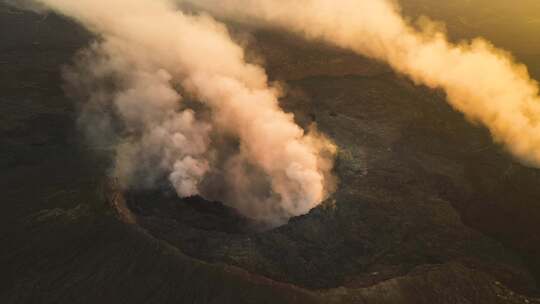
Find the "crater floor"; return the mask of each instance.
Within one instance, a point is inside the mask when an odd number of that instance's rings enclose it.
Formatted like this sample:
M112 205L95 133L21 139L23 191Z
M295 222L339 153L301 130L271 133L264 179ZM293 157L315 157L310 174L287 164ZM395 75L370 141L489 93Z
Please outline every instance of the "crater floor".
M302 47L291 37L268 32L255 34L258 50L267 61L273 79L286 80L288 94L282 101L283 107L294 113L298 123L305 126L314 122L338 144L339 150L335 172L340 181L338 191L326 202L305 216L292 219L289 224L269 231L255 233L249 228L251 224L220 204L197 199L183 201L172 195L146 193L128 194L128 204L138 217L136 221L153 235L174 245L189 256L209 262L233 265L262 276L310 289L328 289L343 286L354 288L370 286L435 266L456 264L482 272L520 292L533 294L537 291L534 266L537 259L492 237L500 231L509 232L513 225L488 220L497 208L504 214L512 183L520 179L532 186L525 189L514 190L512 202L529 200L529 211L534 210L536 190L532 185L538 179L537 171L515 164L491 139L485 131L469 123L446 104L443 94L415 86L409 81L390 72L385 66L327 46L303 42ZM516 231L511 240L531 237ZM533 214L521 214L530 218L532 225ZM307 70L306 75L298 75L301 70ZM285 53L279 50L297 50Z

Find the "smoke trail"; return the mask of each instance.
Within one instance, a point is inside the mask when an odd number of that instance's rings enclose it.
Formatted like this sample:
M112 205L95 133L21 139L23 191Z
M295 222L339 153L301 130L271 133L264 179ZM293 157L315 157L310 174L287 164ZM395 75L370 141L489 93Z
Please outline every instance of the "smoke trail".
M509 54L496 48L489 42L481 38L457 44L449 42L444 32L434 23L424 19L416 26L406 23L394 1L386 0L300 0L296 1L278 0L259 1L253 0L191 0L192 3L218 14L276 26L293 31L310 39L319 39L387 63L395 70L412 78L416 83L444 90L451 105L475 122L479 122L489 128L495 141L503 144L516 156L529 165L540 167L540 100L537 82L531 79L525 67L515 62Z
M180 196L207 195L209 177L217 178L228 186L225 190L228 203L236 207L247 216L280 225L290 217L307 213L327 197L332 188L331 168L335 146L314 129L307 133L294 123L293 116L282 111L278 103L279 90L268 86L264 70L245 61L243 49L231 39L225 27L206 15L187 16L165 0L36 0L48 8L72 18L100 36L100 41L84 53L66 75L72 91L90 101L85 103L81 120L92 132L93 137L100 139L113 129L117 143L115 173L126 187L137 185L153 185L166 174ZM230 156L220 144L219 138L234 138L238 146ZM202 105L193 105L193 100L202 101Z

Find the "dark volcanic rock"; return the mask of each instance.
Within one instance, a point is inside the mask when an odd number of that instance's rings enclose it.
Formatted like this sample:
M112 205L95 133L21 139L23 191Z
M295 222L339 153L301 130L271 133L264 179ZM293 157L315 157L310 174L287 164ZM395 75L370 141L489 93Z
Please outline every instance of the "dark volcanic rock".
M468 303L483 304L512 303L540 303L531 297L538 294L540 255L538 233L540 226L538 171L519 165L490 140L489 135L450 109L441 93L418 87L388 71L388 67L337 49L269 31L253 34L257 51L265 57L272 79L287 81L288 95L281 102L304 127L313 121L340 146L336 172L341 181L339 191L324 205L278 229L264 231L223 204L196 197L182 200L163 191L119 193L116 189L102 190L109 162L83 143L76 129L76 106L62 94L60 69L91 38L81 28L55 15L41 16L22 12L0 5L0 148L2 207L0 226L0 303L380 303L397 304Z
M529 293L536 293L536 282L529 272L523 257L504 247L500 243L465 225L455 207L470 199L472 182L466 174L469 164L466 155L478 145L488 145L491 150L484 151L504 158L485 133L470 125L448 107L440 95L413 86L409 82L390 74L384 73L376 76L318 77L291 83L295 88L310 95L308 99L285 99L286 105L300 117L309 115L304 109L315 113L320 128L335 139L341 148L336 172L341 181L340 188L330 202L280 228L260 233L246 233L212 230L190 224L189 218L201 218L202 214L194 215L184 207L176 207L186 214L172 219L170 207L159 207L165 198L140 196L136 199L146 200L147 211L139 212L139 224L153 234L180 248L189 255L209 261L231 264L274 279L314 289L334 288L339 286L364 287L399 276L404 276L422 265L436 265L454 262L486 273L518 291ZM430 124L432 115L445 124ZM228 214L222 213L218 218L226 219ZM184 205L177 198L176 206ZM347 100L339 100L339 96L346 96ZM330 111L335 111L336 116L330 115Z

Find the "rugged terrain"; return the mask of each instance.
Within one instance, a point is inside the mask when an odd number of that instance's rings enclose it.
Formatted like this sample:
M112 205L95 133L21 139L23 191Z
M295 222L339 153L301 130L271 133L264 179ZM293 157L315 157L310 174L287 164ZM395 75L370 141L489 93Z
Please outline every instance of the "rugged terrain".
M493 143L485 130L470 123L446 104L443 93L416 86L378 63L341 50L272 31L256 31L234 26L249 42L252 57L263 58L271 78L287 85L287 94L281 102L284 108L295 113L298 123L304 126L314 122L340 146L335 173L340 179L339 191L320 207L282 227L265 232L220 203L196 198L180 200L163 189L152 192L120 193L107 178L108 159L97 148L86 145L76 127L77 105L62 92L61 66L69 63L74 53L93 39L77 26L55 15L40 16L0 6L0 133L0 154L2 201L0 268L0 303L444 303L539 303L540 288L540 173L519 164ZM533 48L515 54L539 74L535 67L540 51ZM412 1L406 9L418 10L422 1ZM460 36L459 25L451 34Z

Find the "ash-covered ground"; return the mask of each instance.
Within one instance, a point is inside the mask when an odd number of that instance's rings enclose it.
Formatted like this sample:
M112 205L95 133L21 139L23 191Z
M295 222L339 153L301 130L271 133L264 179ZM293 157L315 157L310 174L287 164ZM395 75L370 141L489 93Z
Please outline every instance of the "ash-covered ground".
M281 105L293 113L302 127L314 122L340 146L335 172L340 181L338 191L321 206L277 229L264 230L220 203L196 198L180 200L166 190L114 193L106 186L109 160L82 140L76 126L77 104L65 97L62 87L61 66L69 64L75 52L93 39L79 27L55 15L41 16L0 6L0 109L0 153L2 204L0 267L0 303L418 303L539 303L540 288L540 171L520 165L492 141L486 130L471 124L446 104L444 94L417 86L378 63L338 49L275 32L234 27L245 39L248 30L252 56L263 59L272 79L285 82L287 89ZM121 221L107 202L112 197L123 197L137 221L136 225ZM528 48L526 52L517 44L515 53L531 67L532 75L539 75L540 49ZM453 26L448 27L459 37L467 22ZM489 37L504 46L506 38ZM405 9L423 7L420 0ZM481 26L473 27L483 35Z

